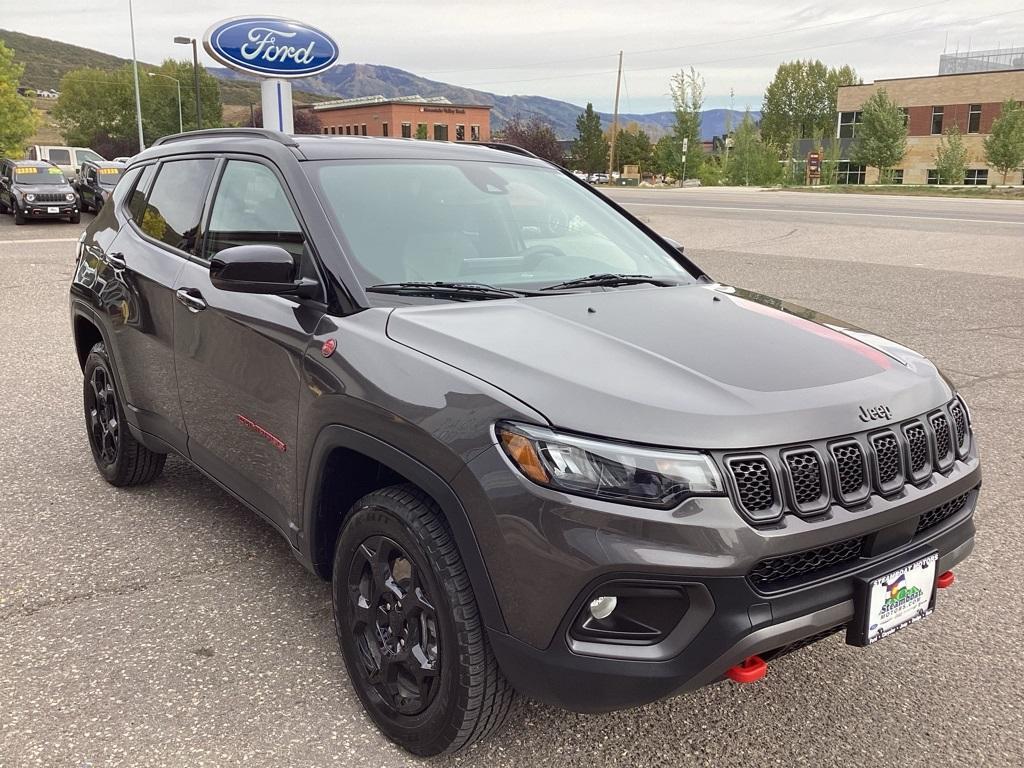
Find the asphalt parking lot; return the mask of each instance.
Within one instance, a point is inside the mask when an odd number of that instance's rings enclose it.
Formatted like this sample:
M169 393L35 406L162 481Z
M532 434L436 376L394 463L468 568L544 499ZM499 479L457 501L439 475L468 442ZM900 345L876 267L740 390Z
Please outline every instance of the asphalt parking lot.
M402 766L416 763L377 734L349 688L334 636L328 587L301 568L275 532L180 459L169 460L165 474L150 487L116 491L95 472L81 421L81 379L72 348L65 302L79 226L58 223L18 226L0 215L0 441L0 766ZM766 681L748 687L725 683L635 710L600 716L571 715L526 701L501 735L452 759L428 761L435 766L1008 766L1024 765L1024 595L1024 527L1021 522L1024 481L1024 203L702 190L610 192L658 230L686 244L688 253L714 277L820 309L901 341L931 356L958 386L972 409L985 464L976 552L957 571L957 585L941 594L933 617L867 650L853 649L835 637L773 663Z

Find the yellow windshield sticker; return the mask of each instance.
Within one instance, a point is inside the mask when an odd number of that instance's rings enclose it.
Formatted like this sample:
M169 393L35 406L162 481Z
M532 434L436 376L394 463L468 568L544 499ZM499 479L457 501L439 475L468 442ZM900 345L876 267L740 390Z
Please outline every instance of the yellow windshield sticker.
M117 168L101 168L97 171L101 175L115 175L119 174L121 169Z
M62 173L61 169L57 168L49 168L48 170L48 174L53 175L58 175L62 174Z
M40 170L36 167L17 167L15 170L16 174L35 174Z

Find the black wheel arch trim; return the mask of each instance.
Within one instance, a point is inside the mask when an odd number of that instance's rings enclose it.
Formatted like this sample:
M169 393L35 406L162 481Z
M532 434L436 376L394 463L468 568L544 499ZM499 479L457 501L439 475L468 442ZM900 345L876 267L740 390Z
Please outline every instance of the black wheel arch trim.
M300 558L313 572L322 576L326 571L315 550L318 514L321 501L321 480L331 453L336 448L348 449L366 456L386 466L423 490L438 504L447 521L470 580L485 627L507 633L500 606L467 513L461 501L448 482L420 461L401 450L369 434L344 425L332 424L321 429L312 448L308 464L302 511L302 523L297 542Z

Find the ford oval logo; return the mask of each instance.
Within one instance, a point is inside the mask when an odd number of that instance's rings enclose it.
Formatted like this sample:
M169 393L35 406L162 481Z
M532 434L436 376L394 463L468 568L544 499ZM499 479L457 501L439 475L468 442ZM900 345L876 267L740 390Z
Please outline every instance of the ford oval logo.
M207 31L204 40L204 47L213 58L229 67L244 72L272 78L290 78L311 76L328 69L337 61L339 53L338 46L329 36L317 29L296 21L276 17L262 16L233 18L217 23Z

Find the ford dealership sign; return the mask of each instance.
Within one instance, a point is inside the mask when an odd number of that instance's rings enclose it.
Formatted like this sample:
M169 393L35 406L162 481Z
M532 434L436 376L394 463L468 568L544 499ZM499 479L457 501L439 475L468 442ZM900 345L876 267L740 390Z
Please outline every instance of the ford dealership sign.
M217 23L207 31L204 40L204 47L213 58L233 69L267 78L293 78L310 76L328 69L337 61L339 53L337 44L326 34L315 28L296 21L275 17L262 16L233 18Z

